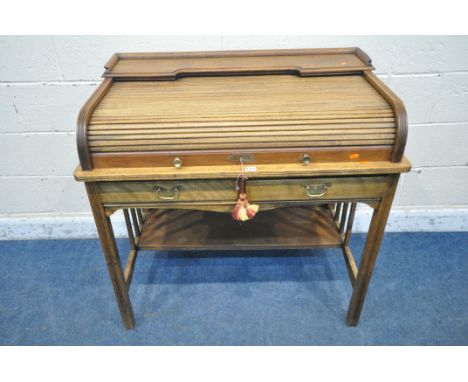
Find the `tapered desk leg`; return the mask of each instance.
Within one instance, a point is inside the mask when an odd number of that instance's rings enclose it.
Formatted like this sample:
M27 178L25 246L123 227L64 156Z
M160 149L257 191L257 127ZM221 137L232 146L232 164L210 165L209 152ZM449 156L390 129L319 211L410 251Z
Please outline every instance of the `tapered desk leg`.
M356 281L353 287L353 292L348 311L347 318L347 324L350 326L356 326L358 322L364 302L371 277L383 236L388 217L399 178L399 175L393 175L386 194L374 210L362 256L361 263L358 270Z
M86 187L100 240L107 265L110 277L124 326L128 329L134 328L134 319L133 312L120 260L110 219L106 214L95 191L95 186L91 183L86 183Z

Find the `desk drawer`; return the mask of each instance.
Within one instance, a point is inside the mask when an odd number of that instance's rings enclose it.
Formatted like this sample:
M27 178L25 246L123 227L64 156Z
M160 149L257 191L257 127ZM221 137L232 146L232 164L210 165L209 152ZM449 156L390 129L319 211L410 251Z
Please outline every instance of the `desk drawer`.
M265 201L297 201L318 199L323 200L346 199L354 198L369 199L374 199L381 198L384 194L388 186L388 178L384 176L373 176L371 177L310 178L293 179L253 180L248 183L247 189L249 200L258 202Z
M365 177L339 177L268 179L248 180L247 185L247 191L250 202L296 201L348 199L377 199L383 196L388 186L388 178L384 176L369 176ZM160 181L110 182L103 182L98 184L98 189L104 204L127 203L151 203L206 202L214 203L219 202L230 202L234 203L237 198L234 179L225 179L223 180L194 180Z
M235 189L235 180L181 180L179 181L146 181L124 182L105 182L99 183L98 188L101 198L104 203L141 203L145 202L150 203L189 202L193 201L208 202L225 201L229 200L234 201L237 199L237 193Z

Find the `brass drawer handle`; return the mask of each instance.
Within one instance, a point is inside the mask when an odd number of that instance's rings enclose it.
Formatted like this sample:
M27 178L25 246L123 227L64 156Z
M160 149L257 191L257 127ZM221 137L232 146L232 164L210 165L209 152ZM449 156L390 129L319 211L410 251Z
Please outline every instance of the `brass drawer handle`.
M302 161L304 165L309 165L311 162L311 157L307 154L303 154L302 157Z
M308 197L313 198L317 198L326 195L327 191L327 186L326 184L314 185L307 184L305 187L306 193Z
M182 161L179 157L175 157L177 158L174 158L173 163L174 167L178 169L182 167Z
M157 197L158 195L159 199L166 200L174 200L179 198L180 194L180 187L178 186L172 188L172 190L163 188L163 187L158 186L156 189Z

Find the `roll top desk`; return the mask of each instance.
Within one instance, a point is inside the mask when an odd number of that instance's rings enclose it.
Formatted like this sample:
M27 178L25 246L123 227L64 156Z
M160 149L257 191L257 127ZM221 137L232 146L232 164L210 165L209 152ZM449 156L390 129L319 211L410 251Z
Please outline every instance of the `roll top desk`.
M411 165L403 155L407 133L407 119L404 105L396 95L372 73L370 58L358 48L333 49L115 54L105 66L104 80L83 107L78 117L77 138L80 165L75 172L75 178L85 184L122 319L126 328L134 328L134 317L128 293L138 251L149 249L183 250L270 249L332 247L341 249L353 290L346 322L353 327L358 322L400 174L409 171ZM374 209L359 268L354 260L349 245L357 203L365 203ZM131 248L126 266L122 267L109 217L118 210L123 210ZM249 201L259 208L255 218L242 222L234 221L230 213L239 195L236 185L242 175Z

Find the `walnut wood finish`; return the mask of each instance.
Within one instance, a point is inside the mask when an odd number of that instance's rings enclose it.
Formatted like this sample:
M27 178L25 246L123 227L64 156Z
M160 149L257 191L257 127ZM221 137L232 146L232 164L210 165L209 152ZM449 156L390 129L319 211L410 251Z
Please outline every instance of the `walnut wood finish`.
M407 138L407 134L408 124L406 108L400 98L371 72L363 72L363 75L389 103L394 111L396 120L396 139L392 157L393 162L397 162L402 159Z
M87 140L87 132L88 124L91 114L107 92L112 83L111 79L105 79L99 86L82 108L79 114L77 122L77 131L76 135L79 159L83 169L91 169L91 162Z
M348 325L356 325L362 308L385 225L398 181L399 173L390 175L371 177L377 181L369 190L377 190L374 195L375 204L361 199L357 201L369 203L375 210L372 220L360 267L358 268L350 250L349 245L357 200L353 201L349 210L348 202L353 194L342 195L342 201L338 202L334 210L327 209L323 203L329 201L323 196L313 201L291 200L284 202L265 203L265 207L260 203L262 210L254 220L241 227L226 213L197 211L195 205L183 206L182 202L172 202L164 206L158 206L147 202L141 203L130 210L132 219L124 212L131 242L131 249L128 262L123 273L107 211L114 212L115 209L104 201L113 191L106 189L110 185L118 188L119 182L106 182L103 190L102 183L87 182L87 188L98 230L124 324L128 328L134 327L128 292L138 251L144 249L219 249L234 248L239 249L306 248L320 246L341 247L353 290L353 294L347 320ZM233 203L214 201L212 205L226 212L232 209ZM156 207L143 215L140 209L144 207ZM128 208L130 203L124 202L118 208ZM358 178L354 187L364 184ZM279 189L267 192L283 192ZM205 206L199 206L200 210L205 210Z
M338 247L342 245L340 236L335 228L332 215L328 208L317 207L291 207L287 209L278 209L259 214L255 220L241 224L233 220L229 214L223 214L212 212L172 210L153 210L148 216L147 224L144 228L138 246L143 249L206 250L223 250L289 248Z
M173 159L182 156L183 166L212 165L224 165L231 154L256 153L252 163L297 163L306 152L317 162L344 161L400 161L406 141L406 112L399 98L371 73L370 59L361 50L354 48L337 49L235 52L204 52L169 54L118 54L109 61L104 81L81 111L78 123L77 138L82 169L128 167L173 166ZM254 77L239 74L264 74Z
M406 111L400 99L373 74L368 55L356 48L266 51L117 54L106 65L105 79L80 112L77 135L80 164L74 174L76 179L85 183L119 309L126 328L134 328L133 313L128 293L138 255L142 249L194 249L201 250L336 247L341 249L353 291L347 317L347 325L356 325L360 316L400 173L409 171L411 165L403 155L407 132ZM260 211L254 220L239 224L229 216L237 197L235 184L240 172L240 157L245 161L249 201L260 205ZM360 266L352 256L350 244L357 203L367 203L374 211ZM109 216L123 208L130 244L130 251L126 266L122 268ZM176 156L181 162L180 169L173 166Z
M86 187L100 240L106 262L116 298L124 326L128 329L134 328L134 319L133 312L128 293L128 287L122 269L121 263L116 244L110 219L106 214L97 194L95 189L95 185L87 182Z
M393 146L354 146L345 148L322 148L318 147L312 148L301 147L297 148L252 150L242 153L253 158L245 164L252 165L267 165L272 163L293 164L303 164L303 155L309 155L311 159L311 164L337 162L368 162L391 161ZM189 150L177 153L169 151L153 152L129 152L116 154L112 153L95 153L90 157L92 169L103 168L120 168L163 167L174 168L174 160L177 156L182 162L184 167L192 168L206 165L208 163L215 163L219 166L232 165L238 157L239 151L211 150L205 150L201 156L198 150Z
M305 201L313 199L328 200L333 200L345 198L354 199L380 199L385 193L388 186L388 178L384 176L370 176L368 177L313 178L254 180L248 181L250 201L254 203L263 202L288 201ZM235 188L235 183L231 180L206 180L164 181L115 182L105 182L97 183L97 190L104 205L109 206L122 204L159 203L163 204L178 202L223 202L231 204L237 197L237 192Z
M79 166L75 171L74 176L77 181L111 181L134 180L158 180L181 179L236 179L239 174L240 165L230 165L228 166L194 166L177 169L166 167L120 168L98 169L85 171ZM256 171L247 173L249 179L277 177L282 178L292 177L325 176L351 176L374 175L408 172L412 164L404 157L400 162L359 162L355 163L343 162L319 163L306 166L301 164L261 165L256 165Z
M262 202L263 201L298 201L317 200L326 201L346 198L351 199L379 199L384 193L387 187L388 182L386 177L382 176L373 176L369 177L342 177L310 178L268 179L251 180L248 185L249 200Z
M89 122L87 143L91 154L105 152L170 151L180 153L189 150L223 149L242 150L268 148L356 146L369 145L381 146L394 144L396 132L393 111L384 98L361 75L349 76L302 78L289 75L249 77L239 76L202 78L186 78L175 81L115 82L95 109Z
M139 233L143 227L143 219L136 219L135 209L132 209L131 212L132 220L130 220L128 209L123 209L124 216L131 248L130 252L128 257L127 264L124 271L124 277L126 284L128 290L130 287L134 268L138 252ZM134 236L134 232L138 232L138 236ZM137 215L141 216L141 212Z
M102 76L107 78L122 79L173 80L179 77L188 76L229 75L278 74L293 73L303 76L333 74L353 73L373 69L370 58L359 48L335 48L331 49L310 49L276 50L230 51L195 52L153 53L116 53L105 65L106 71Z
M362 256L361 262L353 288L353 292L348 311L347 318L348 325L353 326L357 325L362 309L367 291L383 236L388 217L399 179L399 175L391 175L391 184L387 190L387 193L379 204L374 210L371 222Z

